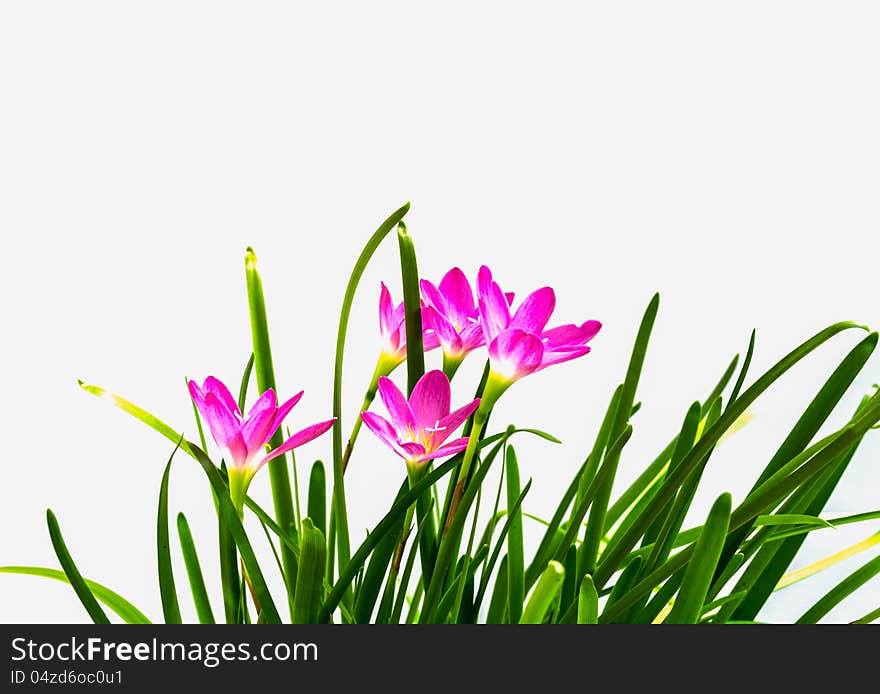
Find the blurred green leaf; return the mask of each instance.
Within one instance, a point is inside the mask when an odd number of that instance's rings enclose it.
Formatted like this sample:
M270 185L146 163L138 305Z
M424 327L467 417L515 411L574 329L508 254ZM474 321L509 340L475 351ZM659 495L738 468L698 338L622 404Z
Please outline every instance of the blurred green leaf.
M525 607L519 623L523 624L539 624L543 623L552 604L561 589L564 578L564 568L559 562L551 560L539 578Z
M806 611L795 623L800 624L815 624L845 598L870 580L880 572L880 555L872 559L848 576L828 592Z

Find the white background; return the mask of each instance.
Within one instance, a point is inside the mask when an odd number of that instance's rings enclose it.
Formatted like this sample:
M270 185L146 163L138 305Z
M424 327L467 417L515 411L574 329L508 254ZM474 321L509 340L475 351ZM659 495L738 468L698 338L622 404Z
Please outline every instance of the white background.
M631 480L675 432L689 403L704 396L754 327L758 336L753 375L820 328L844 318L880 325L876 288L880 130L878 8L871 2L611 3L414 3L5 2L0 3L0 192L2 340L0 563L57 566L45 528L44 510L52 506L83 573L116 589L157 620L161 614L155 571L155 509L161 470L172 446L143 425L76 388L77 377L120 392L194 438L192 413L182 379L212 374L236 383L250 348L242 251L254 245L264 277L280 393L307 392L289 421L294 429L331 415L332 349L345 280L363 243L386 215L408 199L422 275L436 279L456 263L472 276L480 263L490 264L503 287L520 294L551 283L559 295L555 323L597 318L605 323L590 356L529 378L508 391L494 421L547 428L565 445L520 439L522 477L535 479L526 510L547 516L591 442L608 398L623 375L640 314L655 289L663 299L639 394L644 404L621 465L620 482ZM697 501L695 522L723 489L739 501L824 378L863 333L849 331L830 342L756 403L753 422L717 450ZM345 375L346 433L375 363L378 283L384 278L400 298L396 247L389 241L365 274L352 319ZM403 475L403 466L364 431L347 478L354 541L381 516ZM68 587L40 579L0 576L0 619L7 621L80 621L87 617ZM189 515L210 583L217 575L210 497L200 469L181 456L173 471L171 505ZM880 508L877 435L865 443L829 508L829 515ZM866 560L864 554L833 573L775 595L763 619L792 621L834 582ZM868 536L878 524L815 533L795 563L802 565ZM857 618L879 603L876 580L829 616L831 622ZM880 373L875 357L832 419L839 425ZM473 357L456 377L455 400L470 398L481 366ZM330 456L330 436L301 450L303 477L310 459ZM251 489L268 504L268 476L262 473ZM184 596L185 619L195 613Z

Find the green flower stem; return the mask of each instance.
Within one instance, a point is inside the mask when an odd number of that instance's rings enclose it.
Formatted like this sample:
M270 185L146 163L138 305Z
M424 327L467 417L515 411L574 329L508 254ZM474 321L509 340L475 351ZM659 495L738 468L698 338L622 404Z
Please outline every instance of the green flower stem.
M463 361L463 357L450 357L444 351L442 361L442 370L451 383L456 372Z
M444 538L448 532L465 490L467 480L484 424L488 416L488 412L484 412L482 402L474 416L474 422L470 433L452 497L444 524L443 533Z
M398 542L393 553L384 593L381 602L388 605L393 598L406 544L411 533L415 504L411 504L406 511ZM417 469L413 469L407 465L410 490L423 474Z
M342 461L342 469L343 475L346 470L357 438L362 424L361 414L369 409L377 393L378 382L381 377L389 375L397 365L386 354L382 353L379 358L369 385L366 391L363 401L356 417L343 454Z
M510 386L511 382L504 379L490 370L479 406L473 417L473 425L471 429L461 465L443 528L443 537L447 534L465 489L478 444L491 411L501 394Z
M240 520L244 520L244 508L248 487L253 475L248 475L247 473L237 469L230 469L228 472L228 478L230 498L234 508ZM245 566L243 559L239 558L241 574L249 590L257 615L261 615L261 606L259 600Z

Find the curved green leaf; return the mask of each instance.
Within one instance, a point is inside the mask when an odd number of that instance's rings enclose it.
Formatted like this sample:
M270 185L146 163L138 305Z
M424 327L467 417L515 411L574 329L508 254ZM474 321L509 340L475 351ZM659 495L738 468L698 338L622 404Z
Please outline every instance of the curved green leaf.
M664 506L670 502L676 491L741 414L771 385L802 359L831 338L844 330L864 327L850 321L846 321L832 325L816 334L786 355L765 373L736 400L730 404L714 425L708 428L675 470L670 472L666 481L645 510L644 521L633 525L618 542L616 548L605 552L594 576L598 588L602 587L619 566L621 561L628 555L645 531L650 522Z
M598 616L598 595L591 575L586 574L582 580L579 591L578 601L577 624L596 624Z
M313 624L317 622L317 617L323 594L325 559L325 540L323 534L312 523L310 518L306 517L302 520L301 549L294 602L292 620L294 624Z
M408 382L408 393L411 394L414 387L425 371L423 345L423 335L421 311L421 296L416 255L413 241L404 223L400 221L397 226L405 313L406 355Z
M98 601L103 603L121 618L126 624L148 624L152 623L142 612L119 594L100 584L88 579L83 579L88 588ZM49 568L29 566L1 566L0 573L34 576L55 580L71 586L70 580L63 571Z
M551 560L539 578L525 607L519 623L523 624L542 624L545 620L548 613L562 586L564 579L564 569L561 563Z
M665 621L671 624L694 624L698 622L703 610L703 606L714 575L729 528L732 502L730 493L723 493L715 502L710 510L702 532L685 571L681 586L669 615Z
M309 480L307 512L315 527L324 534L326 530L326 478L324 466L321 460L316 460L312 467Z
M523 534L522 516L519 509L511 511L509 527L507 535L508 557L508 613L511 623L517 623L522 613L525 598ZM506 488L508 508L513 509L521 494L519 469L514 447L510 444L507 448L505 465L507 483Z
M170 538L168 516L168 490L171 466L174 456L178 449L180 441L171 454L165 467L160 487L157 518L157 560L160 595L166 624L178 624L182 623L173 572L170 550Z
M109 620L77 568L65 544L57 519L51 509L47 509L46 513L51 542L68 581L72 587L94 623L99 624L110 624Z
M183 557L198 618L201 624L214 624L215 620L193 538L185 516L182 512L177 515L178 533Z
M344 351L349 318L356 291L361 277L372 256L382 241L387 235L407 213L410 205L406 203L387 218L370 238L359 256L352 271L346 288L340 313L334 363L333 404L333 415L336 420L333 427L333 481L331 525L335 531L335 538L339 560L340 572L344 571L350 556L350 544L345 497L342 458L343 454L342 433L342 384ZM333 553L332 543L328 552Z

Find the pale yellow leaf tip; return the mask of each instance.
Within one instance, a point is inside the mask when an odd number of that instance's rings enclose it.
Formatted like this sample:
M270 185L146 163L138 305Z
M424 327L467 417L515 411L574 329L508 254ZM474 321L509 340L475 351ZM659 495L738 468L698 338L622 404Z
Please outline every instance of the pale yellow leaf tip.
M249 245L246 249L245 262L246 260L246 270L254 270L256 267L257 258L255 253L252 247Z

